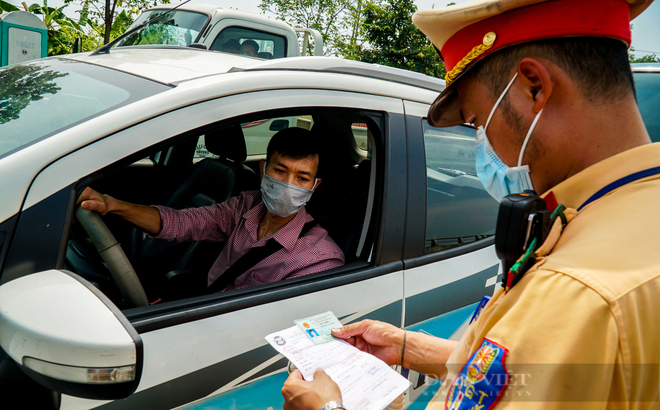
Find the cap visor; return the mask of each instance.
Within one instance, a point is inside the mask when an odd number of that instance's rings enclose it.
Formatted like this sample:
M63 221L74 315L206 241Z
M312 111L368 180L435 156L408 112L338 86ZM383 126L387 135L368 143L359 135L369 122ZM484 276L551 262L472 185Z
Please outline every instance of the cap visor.
M464 120L460 111L460 106L458 100L458 94L456 90L455 82L453 82L442 91L432 104L428 113L428 120L429 124L435 127L447 127L464 124Z

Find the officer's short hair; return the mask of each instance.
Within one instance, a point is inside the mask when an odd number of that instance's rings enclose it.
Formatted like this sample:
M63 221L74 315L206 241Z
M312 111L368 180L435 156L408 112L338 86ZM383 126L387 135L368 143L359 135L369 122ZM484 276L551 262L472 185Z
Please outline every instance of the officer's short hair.
M297 159L302 159L317 156L318 162L317 177L319 177L321 170L321 154L318 140L312 132L302 128L296 127L292 127L281 130L274 135L269 142L267 149L267 160L269 162L274 152L278 152L282 156Z
M524 57L543 57L555 63L573 79L586 97L597 103L611 102L623 97L636 96L626 45L621 40L607 38L585 37L575 37L543 40L508 47L486 57L468 75L485 85L495 98L501 94L511 78L513 70Z

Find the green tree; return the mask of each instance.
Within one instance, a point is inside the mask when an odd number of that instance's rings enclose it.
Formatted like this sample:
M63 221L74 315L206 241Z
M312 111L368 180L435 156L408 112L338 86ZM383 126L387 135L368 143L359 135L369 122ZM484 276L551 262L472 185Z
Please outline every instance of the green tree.
M631 46L628 51L629 59L630 63L651 63L660 62L660 57L657 57L655 53L648 54L641 57L635 57L635 48ZM630 24L630 29L632 34L633 28L633 24Z
M65 15L63 11L66 5L59 7L48 7L47 0L43 0L43 4L35 3L28 7L28 11L41 17L48 31L48 48L47 52L48 56L69 53L72 45L71 36L81 36L85 34L80 24Z
M36 64L27 65L19 64L0 71L0 112L0 125L15 119L18 119L21 111L25 108L33 101L41 100L45 94L55 94L61 89L55 85L54 79L68 75L68 73L64 73L48 70L43 70L43 67Z
M10 12L13 11L18 11L19 9L15 6L8 2L3 0L0 0L0 11Z
M634 53L635 51L634 47L630 47L629 52L629 59L630 63L660 63L660 57L659 57L654 53L645 55L641 57L636 57Z
M443 78L446 73L444 64L428 39L412 22L412 15L418 10L412 0L391 0L386 3L368 3L365 8L364 17L365 43L360 49L354 50L352 55L347 57L362 61L406 69L426 74L431 76Z
M258 6L264 13L268 12L274 14L277 19L284 21L295 27L311 28L320 32L324 41L324 55L330 55L342 54L342 48L351 43L351 38L355 41L359 34L362 2L366 4L367 0L263 0Z
M89 34L93 37L98 36L102 37L102 44L106 44L126 30L142 10L162 4L169 4L171 0L64 0L65 4L75 3L81 5L80 21L90 22L91 30Z

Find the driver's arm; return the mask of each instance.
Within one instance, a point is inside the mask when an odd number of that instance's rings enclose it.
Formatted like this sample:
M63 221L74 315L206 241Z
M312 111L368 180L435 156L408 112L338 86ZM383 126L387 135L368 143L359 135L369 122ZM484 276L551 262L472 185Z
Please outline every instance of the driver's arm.
M81 205L82 209L98 212L101 215L112 213L121 217L139 228L150 235L156 235L160 232L162 224L160 214L157 209L150 206L138 205L118 200L108 195L101 194L87 186L78 199L76 203Z

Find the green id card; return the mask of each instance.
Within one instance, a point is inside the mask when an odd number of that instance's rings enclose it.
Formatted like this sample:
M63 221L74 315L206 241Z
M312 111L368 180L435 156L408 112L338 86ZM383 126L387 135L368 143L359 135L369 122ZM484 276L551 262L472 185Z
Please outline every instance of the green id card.
M301 328L313 342L315 344L321 344L335 340L331 333L331 329L342 327L341 322L337 319L333 313L329 311L321 314L297 320L294 320L295 324Z

